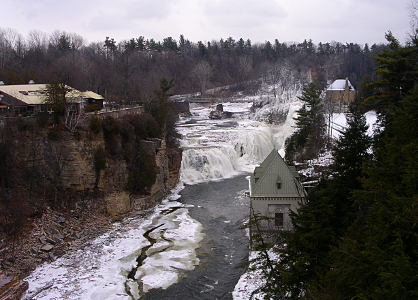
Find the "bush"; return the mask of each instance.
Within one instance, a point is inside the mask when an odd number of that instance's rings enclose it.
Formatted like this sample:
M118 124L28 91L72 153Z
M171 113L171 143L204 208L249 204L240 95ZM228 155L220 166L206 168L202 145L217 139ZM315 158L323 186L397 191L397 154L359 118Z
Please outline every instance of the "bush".
M118 135L120 130L117 122L113 117L109 116L108 116L103 120L102 125L103 133L105 141L106 149L110 154L115 155L117 154L119 141L118 140Z
M124 141L128 141L133 138L143 139L152 138L161 138L161 130L158 123L152 115L148 113L143 113L139 115L129 115L124 118L121 123L121 132L123 136Z
M75 140L80 141L82 136L81 137L81 133L78 131L74 131L76 132L72 132L72 135Z
M94 157L94 167L96 171L97 172L98 172L106 167L106 155L105 151L103 147L99 147L95 150Z
M27 131L29 129L29 125L26 120L21 117L20 116L17 120L17 127L19 131Z
M128 168L129 172L128 179L127 188L129 192L139 192L144 194L148 194L153 184L155 183L157 175L157 168L154 157L142 149L140 146L135 148L135 159L132 159L128 164Z
M95 116L90 119L90 130L96 135L100 133L102 125L100 119L96 116Z
M37 123L40 128L44 128L46 126L48 119L47 114L43 112L39 112L41 113L38 113L36 120Z

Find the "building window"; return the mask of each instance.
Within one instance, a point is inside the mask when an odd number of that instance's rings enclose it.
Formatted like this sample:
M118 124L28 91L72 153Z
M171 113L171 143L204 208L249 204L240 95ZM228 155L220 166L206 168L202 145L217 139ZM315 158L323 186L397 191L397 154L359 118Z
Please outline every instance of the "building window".
M284 224L284 214L282 213L275 213L275 226L281 228L283 228Z
M282 180L280 176L281 175L278 175L276 181L276 185L277 189L281 189L282 184Z

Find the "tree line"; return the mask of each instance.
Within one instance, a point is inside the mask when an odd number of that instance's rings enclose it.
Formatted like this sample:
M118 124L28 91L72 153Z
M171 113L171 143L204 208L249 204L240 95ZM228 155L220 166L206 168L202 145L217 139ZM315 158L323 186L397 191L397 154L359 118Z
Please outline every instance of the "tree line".
M0 28L0 79L6 84L23 84L33 80L39 83L57 82L69 85L79 90L90 90L101 94L110 102L127 105L149 102L153 95L153 91L158 89L160 78L175 78L176 83L172 90L174 94L202 92L211 87L241 84L250 80L255 80L273 73L277 66L287 64L300 72L311 72L322 88L329 80L348 77L355 84L364 81L371 82L376 64L373 57L387 46L382 44L364 45L349 43L333 42L314 44L312 40L305 40L299 43L280 42L277 38L274 42L254 43L248 39L235 39L231 37L218 40L193 42L181 35L177 40L171 37L158 41L140 36L129 40L117 41L107 36L104 41L87 44L81 35L58 30L48 34L36 30L30 31L26 38L13 29Z

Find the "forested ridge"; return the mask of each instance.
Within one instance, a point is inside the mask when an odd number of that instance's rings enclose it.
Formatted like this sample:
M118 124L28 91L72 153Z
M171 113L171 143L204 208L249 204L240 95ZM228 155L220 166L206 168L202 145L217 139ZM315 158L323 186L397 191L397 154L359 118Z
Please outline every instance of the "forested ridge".
M266 41L262 43L255 43L248 39L230 37L218 40L192 42L182 35L177 39L170 37L157 41L140 36L125 41L116 41L110 37L106 37L100 42L86 43L81 35L58 30L48 34L33 29L25 38L15 30L8 28L0 28L0 80L7 84L24 84L32 80L38 83L61 82L82 91L89 90L102 94L109 102L126 105L148 102L153 96L154 90L158 89L160 78L175 78L175 84L171 92L177 94L203 92L208 88L230 85L241 85L246 82L263 78L277 78L279 67L285 67L305 74L310 71L314 80L323 88L330 80L349 77L352 83L360 88L373 79L373 70L376 65L373 59L386 45L361 45L354 43L344 43L333 41L315 44L311 39L300 42ZM253 93L257 90L253 87L247 89L248 93Z
M262 289L267 299L417 299L418 295L418 201L418 175L417 171L418 147L418 88L418 40L413 37L403 46L392 34L387 33L388 47L375 58L378 64L375 71L378 79L370 85L374 90L374 95L366 99L358 99L347 114L348 125L332 149L334 162L329 173L325 175L317 187L308 194L306 201L292 217L294 231L282 234L282 247L275 247L279 258L276 262L264 260L266 284ZM367 135L367 124L363 114L365 105L371 105L377 110L378 118L373 139Z

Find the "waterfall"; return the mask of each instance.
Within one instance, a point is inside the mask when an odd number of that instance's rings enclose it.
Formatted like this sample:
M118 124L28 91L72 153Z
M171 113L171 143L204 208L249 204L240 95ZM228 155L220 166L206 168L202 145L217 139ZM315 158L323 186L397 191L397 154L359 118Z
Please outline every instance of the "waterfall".
M184 183L189 184L232 177L242 172L251 172L256 164L259 164L268 154L273 148L273 133L271 129L268 125L258 122L250 121L252 122L241 122L237 127L219 130L220 129L208 129L205 134L197 138L194 134L183 150L183 156L180 177Z
M180 173L180 178L183 183L190 184L233 177L243 172L252 172L255 166L261 163L273 148L279 150L280 154L284 156L285 141L294 131L296 111L303 105L297 97L302 91L301 85L294 84L281 91L280 98L266 104L260 100L256 112L251 115L250 111L251 107L250 103L239 103L235 102L223 103L225 110L234 112L236 118L232 120L210 120L208 116L212 108L194 105L191 109L192 118L184 120L178 124L177 128L182 137L180 141L183 149L183 155ZM280 115L281 124L266 124L265 120L274 115Z
M237 158L236 154L233 148L229 147L221 147L217 148L211 147L206 148L197 148L187 149L183 151L183 157L181 167L181 180L188 184L200 182L208 180L212 180L231 177L238 173Z

